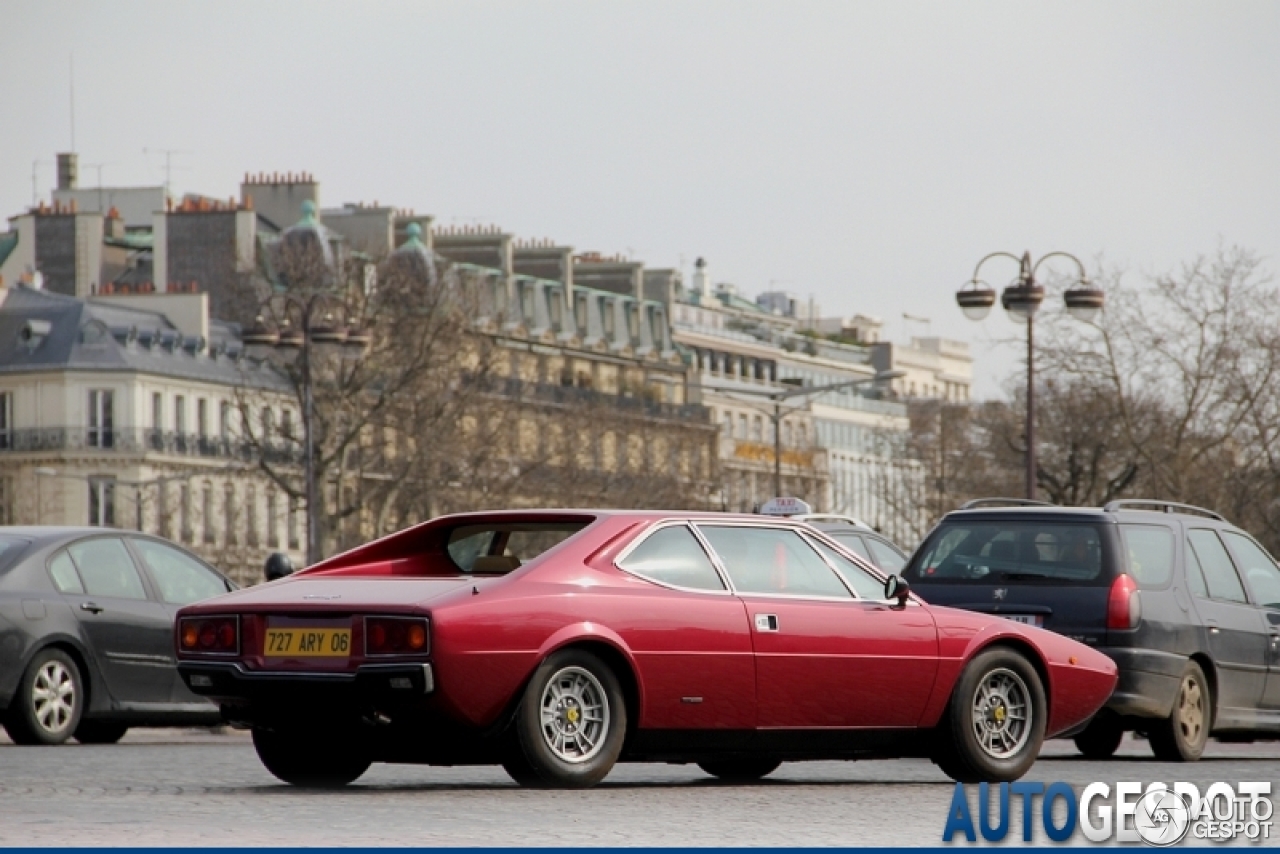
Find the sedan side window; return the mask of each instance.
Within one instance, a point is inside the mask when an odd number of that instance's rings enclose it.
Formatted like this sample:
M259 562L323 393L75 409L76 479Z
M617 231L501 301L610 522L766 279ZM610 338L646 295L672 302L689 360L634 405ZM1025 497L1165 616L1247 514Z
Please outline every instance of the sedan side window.
M1210 597L1214 599L1243 603L1247 602L1243 587L1235 568L1227 551L1215 532L1208 529L1193 529L1188 532L1188 539L1196 554L1205 577Z
M885 583L853 562L819 541L813 541L815 548L834 565L860 598L876 600L884 599ZM848 539L841 539L840 543L845 544Z
M788 529L745 526L726 526L698 525L720 558L737 592L748 593L832 597L848 599L853 598L836 574L797 532Z
M1252 540L1236 532L1224 531L1224 536L1238 559L1244 575L1257 603L1266 607L1280 608L1280 569L1269 555Z
M164 602L171 604L184 605L228 592L224 580L195 560L170 546L149 540L135 539L133 543L148 567Z
M707 555L690 530L682 524L663 528L651 534L618 563L619 567L629 572L660 583L689 589L721 591L725 590L724 584Z
M122 539L112 537L84 540L73 544L67 549L79 570L87 595L143 600L147 599L142 580Z
M48 564L49 573L58 591L64 593L83 594L85 591L74 564L67 552L63 550L53 557Z

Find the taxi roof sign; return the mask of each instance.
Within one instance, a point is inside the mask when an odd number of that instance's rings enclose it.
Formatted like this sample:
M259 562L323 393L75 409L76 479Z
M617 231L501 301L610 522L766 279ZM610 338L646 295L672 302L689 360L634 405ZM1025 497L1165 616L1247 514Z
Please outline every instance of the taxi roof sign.
M782 516L788 516L803 515L812 513L812 507L805 501L792 497L777 497L768 501L760 507L758 512L763 515Z

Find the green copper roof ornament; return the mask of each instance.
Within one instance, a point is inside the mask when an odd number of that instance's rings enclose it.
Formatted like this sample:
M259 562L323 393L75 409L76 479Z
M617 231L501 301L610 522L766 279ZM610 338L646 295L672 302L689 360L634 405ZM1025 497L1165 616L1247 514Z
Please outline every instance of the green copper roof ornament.
M314 201L310 200L304 200L301 205L302 215L302 219L298 225L313 226L317 224L316 217L317 207Z

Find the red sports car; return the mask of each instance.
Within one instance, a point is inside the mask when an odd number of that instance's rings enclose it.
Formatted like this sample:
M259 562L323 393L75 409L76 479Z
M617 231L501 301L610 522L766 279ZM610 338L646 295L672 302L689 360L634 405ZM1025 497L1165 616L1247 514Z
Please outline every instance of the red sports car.
M217 701L227 722L249 728L266 769L289 784L340 786L357 779L373 761L448 765L500 764L521 784L578 787L599 783L618 761L693 762L717 778L751 780L766 776L783 761L927 756L958 781L1006 781L1026 773L1044 739L1084 723L1108 699L1117 678L1111 659L1065 637L993 616L929 606L823 534L788 519L718 514L569 510L489 512L440 517L337 556L290 577L185 607L175 623L180 674L191 690Z

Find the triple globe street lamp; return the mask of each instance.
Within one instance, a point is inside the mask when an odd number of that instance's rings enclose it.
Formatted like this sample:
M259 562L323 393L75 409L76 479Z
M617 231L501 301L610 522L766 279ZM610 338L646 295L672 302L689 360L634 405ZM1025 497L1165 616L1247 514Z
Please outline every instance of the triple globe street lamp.
M1070 259L1077 268L1078 278L1063 294L1067 310L1078 321L1091 323L1103 307L1105 294L1089 281L1084 264L1075 256L1065 252L1055 251L1044 255L1034 263L1028 251L1020 257L1009 252L994 252L981 259L976 266L971 280L956 293L956 301L968 319L979 321L986 317L995 303L995 290L980 278L981 267L992 258L1009 258L1021 265L1017 279L1003 290L1000 297L1002 306L1014 322L1026 322L1027 357L1026 420L1025 432L1026 498L1036 499L1036 464L1034 358L1034 319L1045 298L1046 289L1036 281L1036 272L1045 261L1059 257Z

